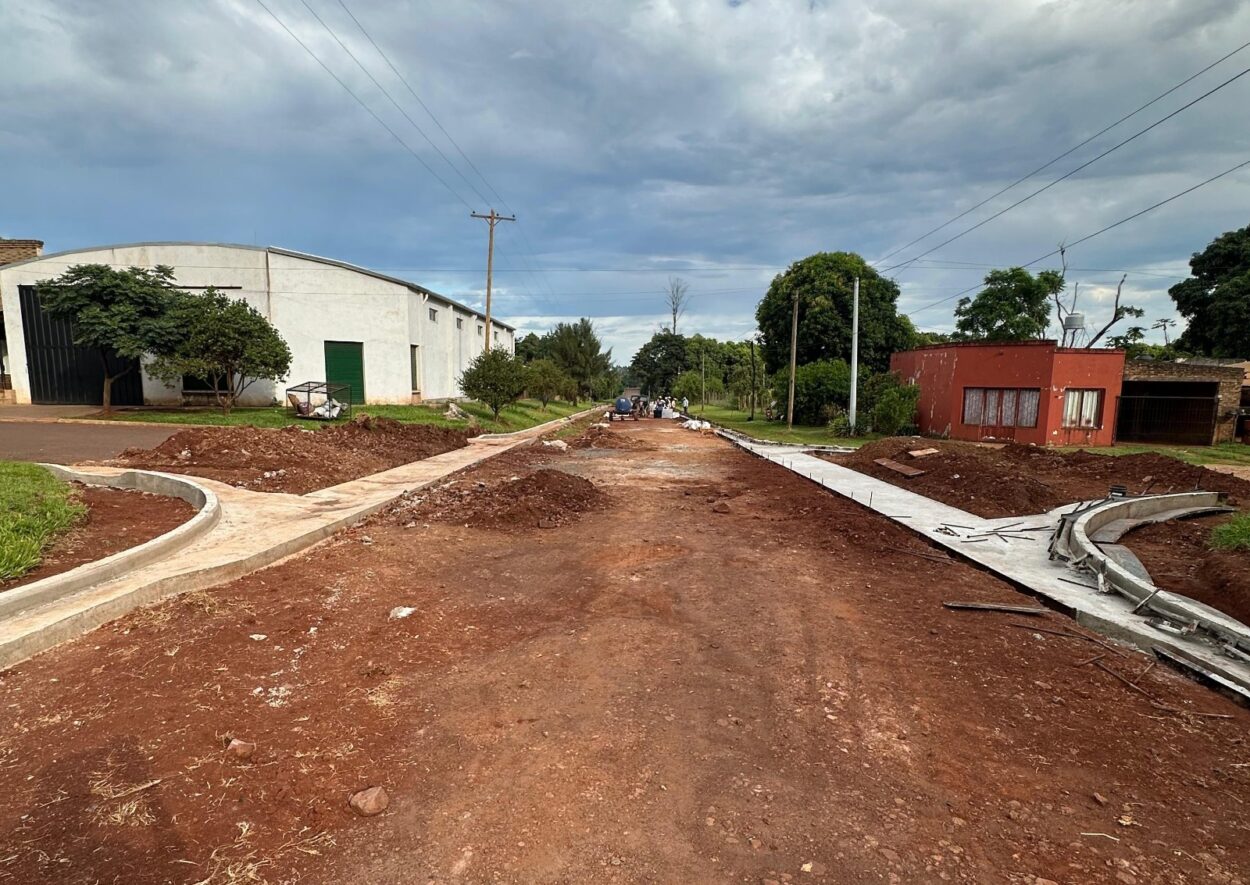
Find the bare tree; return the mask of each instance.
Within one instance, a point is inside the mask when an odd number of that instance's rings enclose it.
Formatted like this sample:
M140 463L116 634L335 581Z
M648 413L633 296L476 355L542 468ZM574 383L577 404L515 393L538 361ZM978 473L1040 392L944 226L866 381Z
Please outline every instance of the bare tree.
M677 333L678 320L686 311L689 302L688 285L682 279L670 276L665 294L672 320L670 330L673 334Z
M1161 318L1152 325L1151 329L1161 329L1165 340L1165 347L1170 345L1168 330L1176 325L1176 320L1168 318Z
M1139 317L1144 316L1144 311L1139 308L1129 305L1121 305L1120 302L1123 285L1128 276L1124 273L1117 287L1111 318L1101 329L1086 345L1087 349L1092 348L1107 332L1114 325L1128 316Z

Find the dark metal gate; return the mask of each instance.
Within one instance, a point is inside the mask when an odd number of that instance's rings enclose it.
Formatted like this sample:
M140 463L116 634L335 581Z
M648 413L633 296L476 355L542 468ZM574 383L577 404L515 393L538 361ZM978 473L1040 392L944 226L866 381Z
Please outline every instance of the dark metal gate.
M1120 396L1119 400L1116 429L1116 442L1157 443L1187 445L1209 445L1213 442L1219 401L1213 397L1155 396Z
M19 293L26 358L32 402L39 404L102 404L104 371L99 352L93 348L78 347L73 341L73 326L71 321L50 316L43 309L33 286L20 286ZM127 360L110 353L107 357L110 371L114 375L129 368L125 375L115 380L111 393L112 405L139 405L143 404L142 381L137 360Z

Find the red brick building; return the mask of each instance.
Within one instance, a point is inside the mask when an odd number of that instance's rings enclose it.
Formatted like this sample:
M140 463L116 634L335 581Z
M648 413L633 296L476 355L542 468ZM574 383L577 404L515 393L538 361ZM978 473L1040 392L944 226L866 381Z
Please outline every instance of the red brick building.
M1111 445L1114 438L1116 407L1124 374L1125 356L1122 350L1062 348L1053 340L995 344L977 343L935 345L891 355L891 370L920 388L918 425L921 433L967 440L1009 440L1040 445Z

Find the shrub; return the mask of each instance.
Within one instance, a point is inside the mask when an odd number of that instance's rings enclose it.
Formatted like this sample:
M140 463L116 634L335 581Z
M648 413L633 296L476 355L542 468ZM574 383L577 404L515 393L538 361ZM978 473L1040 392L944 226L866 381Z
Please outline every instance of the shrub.
M871 410L871 425L874 432L895 436L903 427L912 425L920 393L919 387L914 385L896 385L881 392Z
M812 362L798 367L795 374L795 390L794 423L812 425L824 424L830 420L829 406L838 406L844 409L849 404L850 384L850 366L842 360ZM774 382L774 395L784 411L788 396L789 373L787 368L777 373Z
M497 420L501 409L520 398L525 391L526 381L525 365L502 348L498 347L479 355L461 375L460 386L466 395L488 406Z

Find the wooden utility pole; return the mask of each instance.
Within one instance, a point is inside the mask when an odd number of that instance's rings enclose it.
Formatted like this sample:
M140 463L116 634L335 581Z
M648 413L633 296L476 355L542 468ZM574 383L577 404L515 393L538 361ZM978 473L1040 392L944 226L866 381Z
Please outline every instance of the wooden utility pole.
M473 212L470 217L487 220L489 225L488 248L488 258L486 280L485 321L485 351L489 351L491 347L492 328L491 321L493 258L495 227L499 221L516 221L515 215L511 216L499 215L492 207L488 215Z
M793 299L793 308L788 395L787 416L787 429L793 429L793 417L795 393L795 380L797 349L797 340L799 297L796 289Z

